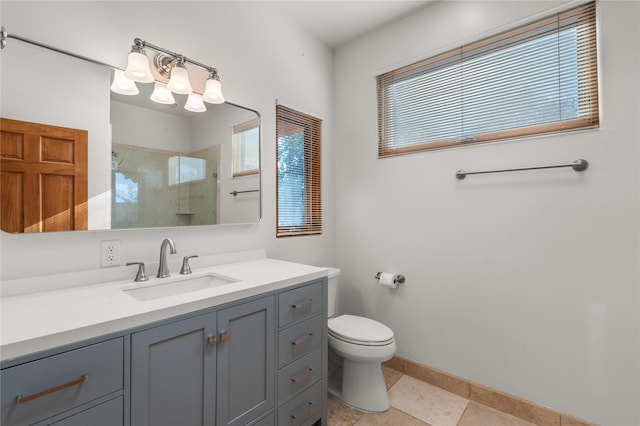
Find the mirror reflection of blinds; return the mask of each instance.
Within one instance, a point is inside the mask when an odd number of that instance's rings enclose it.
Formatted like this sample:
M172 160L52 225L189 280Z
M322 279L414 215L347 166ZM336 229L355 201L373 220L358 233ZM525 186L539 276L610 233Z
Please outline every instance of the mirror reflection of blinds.
M450 51L378 76L378 111L379 157L543 133L595 126L599 125L598 104L595 3L590 3Z
M320 154L321 128L321 120L281 105L276 105L277 127L277 237L304 235L321 234L322 230L321 215Z

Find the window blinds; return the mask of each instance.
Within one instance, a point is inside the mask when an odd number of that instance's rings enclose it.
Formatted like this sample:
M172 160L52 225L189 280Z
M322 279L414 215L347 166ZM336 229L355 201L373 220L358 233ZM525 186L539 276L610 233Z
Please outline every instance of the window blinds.
M276 105L277 131L277 180L276 184L277 202L277 237L318 234L322 234L321 205L320 158L321 120L286 107L281 105Z
M578 128L598 126L598 105L595 3L590 3L444 53L381 75L377 76L378 106L379 157L405 153Z

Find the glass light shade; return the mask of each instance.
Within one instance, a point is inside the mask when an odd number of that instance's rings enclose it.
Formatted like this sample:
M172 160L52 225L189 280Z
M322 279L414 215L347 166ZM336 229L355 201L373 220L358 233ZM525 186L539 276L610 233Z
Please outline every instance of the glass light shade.
M221 89L221 83L215 79L211 78L206 81L206 87L203 96L204 101L213 104L220 104L225 102Z
M124 74L133 81L144 83L149 83L155 80L151 72L148 57L144 54L135 52L131 52L128 57L128 64Z
M187 69L180 65L176 65L171 71L171 74L169 82L167 86L169 90L175 93L180 94L188 94L192 92L192 88L189 82Z
M111 91L119 94L126 95L138 95L139 91L134 81L130 79L125 76L124 71L120 70L115 70L114 74L114 78L111 87Z
M156 82L155 85L154 90L150 98L154 102L162 104L174 104L175 100L170 90L164 85L160 83Z
M184 108L189 111L194 112L203 112L207 110L204 104L202 95L194 92L191 92L188 97L187 101Z

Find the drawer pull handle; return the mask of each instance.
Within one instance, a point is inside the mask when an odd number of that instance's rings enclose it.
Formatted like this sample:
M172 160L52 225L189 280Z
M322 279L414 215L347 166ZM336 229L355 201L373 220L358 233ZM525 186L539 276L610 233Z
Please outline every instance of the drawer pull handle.
M312 409L314 405L314 401L308 401L305 407L298 412L293 414L291 414L291 418L295 420L296 419L303 416L308 414L308 412Z
M314 333L309 333L308 335L298 340L290 342L294 346L300 345L308 341L314 337Z
M26 396L16 396L16 404L22 404L61 390L81 384L88 380L88 374L84 374L79 378L60 385L58 385L34 394Z
M291 378L291 380L293 383L297 383L307 378L313 373L314 369L311 367L309 367L308 370L301 374L297 376Z
M207 341L208 345L215 345L217 342L217 335L213 334L209 335L208 334Z
M313 304L313 299L309 299L305 301L300 303L294 304L292 306L293 309L299 309L305 307L305 306Z

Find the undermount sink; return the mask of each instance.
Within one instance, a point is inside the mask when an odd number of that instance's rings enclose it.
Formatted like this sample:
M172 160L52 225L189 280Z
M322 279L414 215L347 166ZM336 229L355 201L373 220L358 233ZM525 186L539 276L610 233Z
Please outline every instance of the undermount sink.
M212 274L208 274L195 277L173 279L167 282L155 282L140 286L128 288L121 290L140 301L147 301L211 288L238 282L239 280Z

